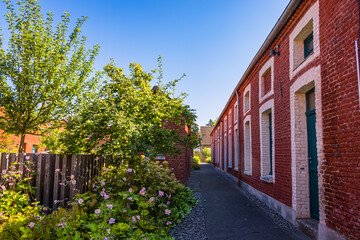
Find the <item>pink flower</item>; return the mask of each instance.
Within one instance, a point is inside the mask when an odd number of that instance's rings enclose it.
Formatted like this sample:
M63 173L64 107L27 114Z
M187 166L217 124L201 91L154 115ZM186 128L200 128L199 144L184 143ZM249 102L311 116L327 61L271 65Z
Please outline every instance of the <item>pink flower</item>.
M63 186L64 185L66 184L64 183L59 183L59 185Z
M132 193L132 188L131 189L130 187L129 192Z
M83 199L79 199L78 202L80 204L81 204L85 201Z
M6 189L6 187L5 186L1 186L1 188L4 192Z
M99 157L96 157L95 159L96 161L99 160Z
M127 198L131 201L132 201L132 197Z
M27 226L30 228L34 227L35 224L32 222Z
M126 181L127 179L125 177L121 180Z
M2 173L3 175L6 174L7 170L2 170Z
M76 180L72 180L71 182L74 186L76 184Z
M141 190L140 193L140 195L145 195L145 191L143 190Z
M110 234L110 229L106 229L107 233Z
M37 218L37 220L41 220L42 217L38 215Z
M172 210L166 209L165 212L165 214L170 215L171 211Z
M28 160L30 159L30 156L26 156L25 159Z
M54 204L60 203L59 202L59 200L54 200Z
M71 174L70 179L74 179L74 175L72 175Z
M61 169L56 169L55 172L57 173L61 172Z
M127 194L125 192L124 196L127 197Z
M126 211L126 209L125 209L121 212L125 213Z
M166 204L169 205L170 203L168 200Z
M159 191L159 196L164 196L164 192L163 191Z
M140 216L138 215L135 217L139 220L140 220Z
M108 199L109 197L109 195L105 194L104 197L104 199Z
M110 218L109 223L110 224L114 224L115 223L115 219L114 218Z
M32 171L28 168L25 170L29 172Z
M46 211L48 210L47 207L42 207L44 208L41 210Z
M165 224L170 225L173 223L169 221Z
M126 171L130 173L131 171L132 173L132 169L130 168L129 167Z
M111 209L113 208L113 205L111 204L107 204L107 207Z
M152 197L148 200L151 202L155 201L154 200L154 198Z
M100 181L102 188L105 184L105 183L102 179L101 182Z
M93 184L93 188L96 188L96 186L94 182Z
M95 212L97 214L101 213L100 212L100 209L96 209Z
M9 183L9 186L12 186L13 184L14 183Z
M134 217L132 217L133 222L136 222L136 218Z

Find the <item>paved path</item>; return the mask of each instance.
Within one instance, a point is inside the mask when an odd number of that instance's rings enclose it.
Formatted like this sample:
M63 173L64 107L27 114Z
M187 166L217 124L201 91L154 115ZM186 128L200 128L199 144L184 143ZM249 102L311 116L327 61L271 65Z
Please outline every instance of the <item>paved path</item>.
M244 239L242 240L284 240L301 239L308 240L309 238L297 230L292 230L279 227L263 212L257 207L252 204L238 189L236 184L224 177L210 165L202 164L200 172L200 182L201 190L204 201L204 208L207 238L211 240Z

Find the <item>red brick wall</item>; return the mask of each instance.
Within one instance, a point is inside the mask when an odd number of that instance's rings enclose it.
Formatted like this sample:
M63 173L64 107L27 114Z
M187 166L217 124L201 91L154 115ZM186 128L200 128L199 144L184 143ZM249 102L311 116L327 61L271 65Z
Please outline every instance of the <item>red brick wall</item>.
M268 70L265 74L264 76L263 74L263 81L264 85L263 94L264 95L270 91L271 89L271 70Z
M182 154L176 157L172 157L168 155L165 155L165 160L159 162L167 161L169 164L168 163L168 168L172 170L175 174L175 176L181 183L186 184L190 175L191 169L191 161L193 156L193 152L192 149L182 146L180 146L182 151ZM178 125L172 122L167 122L166 124L166 128L169 129L177 129L182 136L186 135L188 134L185 129L185 124Z
M360 239L360 126L359 100L356 65L355 41L359 36L359 17L357 1L353 0L320 0L320 33L322 90L323 108L323 123L324 145L325 163L320 170L324 173L325 210L327 226L353 239Z
M274 198L292 208L292 189L291 166L291 153L290 110L290 95L289 91L290 87L289 70L289 38L290 32L309 7L312 1L303 1L276 39L257 63L239 90L240 104L239 103L240 132L240 150L241 172L241 180L249 184L258 190ZM259 118L259 109L261 104L270 99L274 99L275 137L275 183L268 183L260 180L261 172ZM279 44L280 56L274 57L274 94L266 99L259 105L259 72L262 67L270 58L270 50L275 48ZM244 132L243 121L247 115L251 115L252 165L252 176L243 174L244 164ZM243 115L243 106L244 90L250 82L251 83L250 104L251 104L250 111ZM228 113L229 109L233 109L233 105L236 100L236 94L221 118L223 120ZM226 171L236 177L238 176L238 172L232 169ZM271 84L266 84L266 89L270 89ZM267 77L271 78L270 72ZM233 167L235 160L233 156Z
M32 153L33 144L39 146L41 137L37 135L26 134L25 137L24 144L25 142L24 149L24 153ZM14 136L15 135L10 135L9 138L14 139L15 139L15 145L17 146L16 151L18 151L18 146L20 143L20 137ZM1 131L0 129L0 135L4 134L3 133L2 129ZM42 151L45 149L40 149L37 151Z

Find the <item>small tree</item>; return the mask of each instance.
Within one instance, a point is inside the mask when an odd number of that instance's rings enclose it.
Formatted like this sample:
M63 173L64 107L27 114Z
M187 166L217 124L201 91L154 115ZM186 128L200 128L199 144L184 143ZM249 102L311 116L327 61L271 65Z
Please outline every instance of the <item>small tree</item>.
M77 111L79 113L68 120L63 136L64 152L71 153L84 153L115 154L120 155L122 159L131 161L141 154L145 154L151 157L160 154L176 155L181 153L181 146L193 148L199 144L197 133L198 129L195 122L196 116L189 106L183 104L183 97L174 97L173 90L178 79L165 85L161 81L161 59L159 59L159 77L155 87L152 86L155 70L150 73L144 71L139 64L134 63L130 64L130 75L126 76L121 68L116 67L113 62L104 67L104 73L107 79L96 94L96 98L84 98ZM188 125L190 130L187 135L182 134L176 129L169 129L165 127L170 121L180 126Z
M85 17L78 20L72 33L67 38L67 33L69 21L69 13L64 13L60 22L57 26L53 28L53 15L50 11L45 20L40 10L40 6L36 0L18 0L19 8L15 10L10 0L4 0L8 12L6 18L10 35L8 42L8 48L3 49L3 41L1 37L0 46L0 102L2 113L0 117L0 128L5 132L20 136L19 154L23 151L25 134L43 134L50 126L55 127L75 102L76 96L80 94L92 69L94 59L98 52L99 46L95 46L89 50L84 49L86 38L80 35L80 29L85 21Z

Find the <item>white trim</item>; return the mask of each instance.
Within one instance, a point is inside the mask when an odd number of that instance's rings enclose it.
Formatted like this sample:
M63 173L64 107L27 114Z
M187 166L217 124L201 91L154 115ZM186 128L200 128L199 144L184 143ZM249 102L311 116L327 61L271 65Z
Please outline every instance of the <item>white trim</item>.
M320 170L324 161L323 146L322 108L321 91L321 67L317 66L312 68L297 78L295 82L290 87L290 99L291 133L291 145L292 167L292 208L295 210L297 218L306 218L310 217L309 188L308 160L307 145L306 116L305 117L306 105L305 93L315 87L315 99L316 121L317 152L318 162L318 169L319 205L320 223L325 224L325 211L324 206L322 203L325 199L322 185L323 181L323 176Z
M260 163L261 169L261 175L260 179L267 182L275 182L275 162L276 164L275 157L275 120L274 103L274 99L271 99L262 104L259 110L259 115L260 137L260 155L261 161L260 159L261 165ZM271 120L272 124L272 176L271 180L267 171L265 174L264 169L265 159L269 162L268 158L269 154L267 153L269 146L265 146L264 144L263 137L263 122L262 122L265 115L268 116L268 112L271 112L272 116Z
M243 122L244 134L244 174L248 175L252 175L252 143L251 124L251 115L247 115ZM246 135L246 123L249 122L249 152L247 152L246 138L245 133ZM246 169L246 165L247 157L249 157L248 161L249 167L249 169Z
M243 96L243 113L244 115L250 111L251 109L251 84L247 84L249 85L245 88ZM247 93L249 93L248 104L249 105L247 111L245 105L246 101L246 97Z
M302 69L318 56L319 56L320 52L320 47L319 38L320 40L319 32L320 34L319 27L319 0L313 4L313 5L306 13L301 19L296 26L289 36L289 51L290 55L289 57L290 65L289 63L290 79L291 79ZM308 23L310 25L312 20L313 44L313 53L304 60L303 40L307 37L301 34L303 30L308 32L312 30L305 29L309 27ZM296 66L295 59L296 58L296 62L299 62ZM299 60L303 59L303 61Z
M265 99L274 94L274 57L271 57L263 66L259 72L259 103L260 103ZM263 95L263 76L270 68L271 74L271 88L267 94Z

